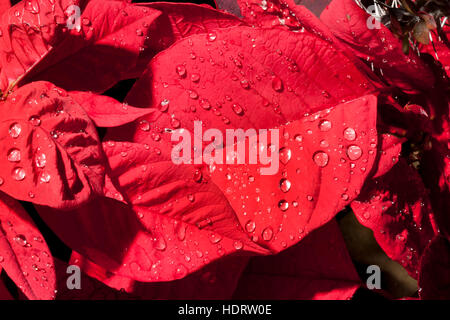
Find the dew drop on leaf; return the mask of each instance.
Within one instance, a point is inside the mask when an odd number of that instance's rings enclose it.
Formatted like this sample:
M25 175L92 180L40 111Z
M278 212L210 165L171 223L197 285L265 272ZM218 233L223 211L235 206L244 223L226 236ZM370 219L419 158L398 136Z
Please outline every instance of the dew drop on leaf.
M350 145L347 149L347 155L350 160L356 160L360 158L362 154L362 151L360 147L355 145Z
M313 158L314 163L318 166L320 167L324 167L328 164L329 158L328 154L322 151L317 151L319 152L314 153Z
M352 141L356 139L356 133L354 129L349 127L350 128L346 128L343 133L344 138L349 141Z
M21 160L21 154L19 149L14 148L9 150L8 155L7 157L8 161L13 162L20 162Z
M286 164L291 159L292 153L290 149L286 147L284 147L279 150L279 159L281 163Z
M321 131L325 132L330 130L332 128L332 124L331 121L327 120L323 120L319 122L319 127L320 131Z
M26 173L24 169L20 167L17 167L13 169L12 174L12 178L18 181L21 181L25 179L26 175Z
M18 138L22 130L22 128L20 124L18 123L14 123L10 126L9 131L9 133L12 138Z
M264 241L270 241L272 239L273 235L273 229L270 227L268 227L264 229L262 233L262 237Z
M289 191L291 187L291 182L287 179L284 178L280 180L280 190L285 193Z

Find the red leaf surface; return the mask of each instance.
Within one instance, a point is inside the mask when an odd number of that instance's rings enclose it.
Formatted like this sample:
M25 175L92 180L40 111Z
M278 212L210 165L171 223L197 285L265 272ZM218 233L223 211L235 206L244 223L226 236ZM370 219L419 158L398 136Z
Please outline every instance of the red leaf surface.
M434 236L435 230L432 208L426 190L418 173L402 159L387 173L381 177L367 182L359 197L350 205L361 224L371 229L378 243L388 256L405 267L412 277L417 278L420 258L425 248Z
M17 201L0 191L0 266L6 271L8 275L29 299L54 299L56 284L53 259L45 242L41 234L27 213Z
M7 101L1 102L0 115L2 121L0 125L1 139L0 149L1 159L0 173L1 181L0 190L17 199L58 208L68 208L86 201L93 192L102 193L104 179L103 156L98 136L95 127L82 108L69 97L66 92L47 82L36 82L18 89L8 96Z
M128 71L135 67L139 54L144 48L145 40L154 21L159 16L160 12L149 8L145 8L120 1L111 1L93 0L88 3L81 16L81 21L79 30L75 27L31 70L23 81L47 80L67 90L92 91L96 93L101 93L114 85L118 81L129 77Z
M174 43L179 40L194 34L207 34L217 29L243 25L245 23L233 15L216 10L208 6L188 3L153 2L138 5L160 11L161 15L155 22L151 30L151 36L146 41L145 46L147 49L141 52L136 68L129 74L139 77L142 73L152 57L159 52L167 48Z
M376 170L372 178L376 178L381 176L385 174L390 171L393 166L398 162L401 152L402 144L406 139L397 137L393 135L389 134L382 134L379 139L381 140L379 144L379 154L377 163Z
M134 128L127 127L110 131L111 136L121 139L133 139L138 142L147 142L153 136L165 141L170 141L170 134L164 134L162 129L181 127L192 131L194 120L201 119L205 128L217 128L223 131L227 128L270 128L297 119L310 112L334 106L344 100L348 101L373 90L366 79L348 59L324 41L308 33L295 33L279 30L261 30L244 27L235 27L225 30L219 30L209 35L195 35L179 42L153 59L147 70L132 89L126 99L130 105L160 109L160 114L154 114L142 120L158 123L147 130L142 130L141 123L135 121ZM167 68L168 64L175 67ZM265 111L261 112L259 106Z
M89 281L87 288L82 288L82 296L86 295L90 299L97 299L100 292L107 291L103 284L95 284L94 278L114 288L122 288L128 292L127 296L120 295L116 298L151 299L210 299L231 299L236 288L240 276L248 261L248 257L224 257L217 261L212 262L203 268L189 275L183 279L168 282L150 283L140 283L127 278L112 274L81 255L77 254L72 256L70 263L77 265L88 275L92 277ZM113 294L109 291L109 295Z
M266 257L253 257L240 280L234 298L241 299L325 299L329 300L336 299L344 300L352 297L354 293L362 284L351 260L336 221L332 220L306 237L298 244L277 255Z
M0 61L0 90L6 91L9 86L21 77L27 72L61 40L64 34L63 29L66 25L66 20L64 12L70 5L75 5L79 4L79 0L60 0L56 1L36 0L29 1L20 1L15 6L4 12L0 18Z
M432 72L422 60L411 49L408 55L405 55L402 50L401 40L397 39L382 23L378 28L368 28L369 15L352 0L334 0L329 5L322 13L320 19L326 24L336 37L342 41L353 51L355 55L373 65L373 67L379 74L386 81L391 85L399 88L409 93L416 93L421 90L423 91L428 90L433 87L434 81L434 76Z
M366 96L308 116L280 127L279 171L272 175L260 175L261 164L235 165L231 164L217 165L211 176L212 181L219 186L236 212L241 223L255 242L273 251L278 252L296 243L305 236L331 219L357 196L367 175L370 171L376 155L377 137L375 128L376 96Z
M182 278L209 263L225 255L246 252L266 253L266 251L250 241L240 226L235 214L222 194L214 185L205 181L199 183L195 178L197 170L192 166L176 166L171 162L169 153L133 143L105 142L104 147L112 171L110 175L130 205L107 198L98 198L77 210L66 215L57 214L46 208L38 209L45 220L65 243L103 268L118 275L145 282L168 281Z
M4 14L2 13L4 12L11 7L11 5L10 0L0 0L0 14Z
M447 238L436 236L426 248L421 261L419 283L419 294L422 299L442 300L446 300L450 299L450 244Z
M69 93L70 97L80 105L86 112L96 126L103 127L113 127L120 126L133 121L147 114L151 113L150 109L136 108L132 107L118 101L110 97L96 94L89 92L73 91Z

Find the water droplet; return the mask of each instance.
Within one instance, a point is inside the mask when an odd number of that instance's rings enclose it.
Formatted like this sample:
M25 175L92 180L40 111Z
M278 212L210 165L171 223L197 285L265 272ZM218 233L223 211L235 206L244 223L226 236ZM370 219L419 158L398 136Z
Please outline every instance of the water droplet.
M211 40L211 42L216 40L217 36L216 33L212 32L210 33L209 33L207 37L210 42Z
M175 118L172 118L171 120L171 124L174 129L175 129L179 128L181 124L179 120Z
M285 193L289 191L291 187L291 182L287 179L284 178L280 180L280 190Z
M19 149L14 148L9 150L8 155L7 157L8 161L13 162L20 162L21 160L21 154Z
M189 194L188 193L187 198L190 202L194 202L195 200L195 196L193 194Z
M234 248L237 250L241 250L243 247L243 243L240 241L235 241L234 244Z
M314 153L313 158L314 163L318 166L320 167L324 167L328 164L329 158L328 154L322 151L317 151L319 152Z
M244 114L244 109L238 104L233 104L232 108L235 114L236 113L237 115L241 115L240 116Z
M292 153L290 149L286 147L284 147L279 150L279 159L281 163L286 164L291 159Z
M186 276L188 272L187 268L184 265L180 264L180 266L179 264L175 270L174 275L176 279L180 279Z
M289 207L289 203L285 200L280 200L278 204L279 209L282 211L286 211Z
M38 14L40 10L39 3L35 0L25 1L25 6L24 6L26 10L34 14Z
M9 133L12 138L18 138L22 130L22 128L20 124L18 123L14 123L10 126L9 131Z
M349 198L348 194L344 193L341 195L341 198L345 201L347 201Z
M168 110L170 101L167 99L165 99L160 102L160 111L162 112L166 112Z
M51 176L48 172L44 171L43 171L40 176L40 181L44 183L48 183L50 181L51 177Z
M254 221L250 220L245 224L245 228L248 233L252 233L256 229L256 225Z
M1 187L4 183L4 180L1 176L0 178L0 185Z
M17 167L13 169L12 174L13 179L20 181L24 180L26 173L24 169L20 167Z
M154 247L156 250L163 251L166 249L167 245L165 239L161 236L162 237L155 238L154 241Z
M280 92L283 90L283 84L282 80L278 77L274 76L272 79L272 87L275 91Z
M196 83L199 82L200 78L200 75L197 73L193 73L191 76L191 81Z
M262 233L262 237L264 241L270 241L272 239L273 235L273 229L270 227L268 227L264 229Z
M346 128L343 133L344 138L349 141L352 141L356 139L356 133L354 129L349 127L350 128Z
M176 72L180 77L184 78L186 75L186 69L183 65L180 65L176 66Z
M27 246L28 243L26 237L24 235L20 234L16 235L13 239L17 244L24 247Z
M208 100L204 99L201 99L199 102L200 106L204 109L207 110L211 109L211 106Z
M195 170L193 178L195 182L201 182L202 178L202 173L201 171L197 169L198 170Z
M41 124L41 120L40 120L39 116L32 116L29 118L29 122L34 126L39 126Z
M148 121L146 120L142 120L139 122L139 126L140 130L144 131L146 132L150 130L150 125Z
M359 159L362 155L362 151L360 147L355 145L350 145L347 149L347 155L350 160L355 160Z
M214 234L214 233L210 235L210 239L211 243L215 244L219 243L222 239L222 237L220 235L216 234Z
M320 131L321 131L325 132L330 130L332 128L332 124L331 121L327 120L323 120L319 122L319 127Z
M136 35L139 36L143 36L144 34L144 33L141 29L137 29L136 31Z
M244 79L240 81L242 88L247 89L251 88L250 87L249 81L245 79Z

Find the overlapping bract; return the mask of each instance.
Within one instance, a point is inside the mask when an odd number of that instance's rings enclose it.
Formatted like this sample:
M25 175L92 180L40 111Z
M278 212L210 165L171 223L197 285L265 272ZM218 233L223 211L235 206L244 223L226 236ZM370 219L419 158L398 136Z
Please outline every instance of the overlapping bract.
M0 172L0 265L29 299L51 299L59 286L58 298L76 298L64 288L64 263L52 258L42 236L17 200L33 203L44 222L73 252L69 263L81 266L90 285L82 293L87 298L234 298L348 299L361 285L333 217L350 204L360 222L374 231L378 243L391 258L401 263L420 282L422 298L431 298L436 287L443 292L433 272L437 255L447 256L450 221L445 210L448 199L448 78L439 76L447 66L445 45L438 47L444 69L431 65L414 53L403 55L400 45L387 28L367 30L367 14L350 0L335 0L319 18L292 1L238 1L242 19L206 6L162 3L132 4L127 1L47 1L33 0L20 3L2 14L0 28L0 115L1 165ZM202 121L202 130L215 129L224 134L229 129L265 129L280 130L279 169L274 175L261 175L262 164L174 164L171 158L173 131L182 128L193 133L194 121ZM102 94L123 79L139 78L123 102ZM69 5L80 5L80 24L70 29L67 24ZM223 149L241 142L224 140ZM10 298L0 282L0 297ZM438 274L445 274L448 265L440 265ZM126 291L118 293L98 283Z

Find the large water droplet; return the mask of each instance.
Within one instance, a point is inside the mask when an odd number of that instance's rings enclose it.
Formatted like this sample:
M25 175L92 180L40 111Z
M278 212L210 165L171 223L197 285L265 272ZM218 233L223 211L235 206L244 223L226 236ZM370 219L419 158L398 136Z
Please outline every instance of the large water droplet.
M8 155L7 157L8 161L13 162L20 162L21 158L21 154L19 149L14 148L9 150Z
M284 147L279 150L279 159L281 163L286 164L291 159L292 153L290 149L286 147Z
M256 230L256 225L254 221L250 220L245 224L245 227L246 231L250 233L254 232L255 228Z
M278 204L279 209L282 211L286 211L289 207L289 203L285 200L280 200Z
M18 138L22 130L22 128L20 124L18 123L14 123L10 126L9 131L9 133L12 138Z
M270 227L268 227L264 229L262 233L262 237L264 241L270 241L272 239L273 235L273 229Z
M40 118L38 117L40 116L31 116L29 120L30 123L34 126L39 126L41 122Z
M350 145L347 149L347 155L350 160L355 160L359 159L362 155L362 151L360 147L355 145Z
M160 111L162 112L166 112L168 110L170 101L167 99L165 99L160 102Z
M48 172L44 171L43 171L40 176L40 181L44 183L48 183L50 181L51 177L51 176Z
M13 239L17 244L24 247L27 246L28 243L26 237L24 235L20 234L16 235Z
M150 130L150 125L148 121L146 120L142 120L139 122L139 126L140 130L144 131L146 132Z
M352 141L356 139L356 133L354 129L349 127L350 128L346 128L343 133L344 138L349 141Z
M280 92L283 90L283 84L282 80L278 77L274 76L272 79L272 87L275 91Z
M243 244L242 242L238 240L239 241L235 241L234 244L233 243L235 249L237 250L241 250L243 248Z
M202 173L201 171L197 169L198 170L195 170L193 177L194 181L197 182L201 182L202 178Z
M162 237L155 238L154 243L154 247L156 250L163 251L166 249L167 245L165 239L161 236Z
M280 180L280 190L285 193L289 191L291 187L291 182L287 179L284 178Z
M216 33L212 32L210 33L209 33L207 37L210 42L211 40L211 42L216 40L217 36Z
M176 66L176 72L179 76L183 78L186 77L186 69L183 65L180 65Z
M236 113L237 115L241 115L240 116L244 114L244 109L238 104L233 104L232 108L235 114Z
M332 128L332 124L331 121L327 120L323 120L319 122L319 127L320 131L321 131L325 132L330 130Z
M17 167L13 169L12 174L12 178L18 181L21 181L25 179L26 175L26 173L24 169L20 167Z
M320 167L324 167L328 164L329 158L328 154L322 151L317 151L319 152L314 153L313 158L314 163L318 166Z

